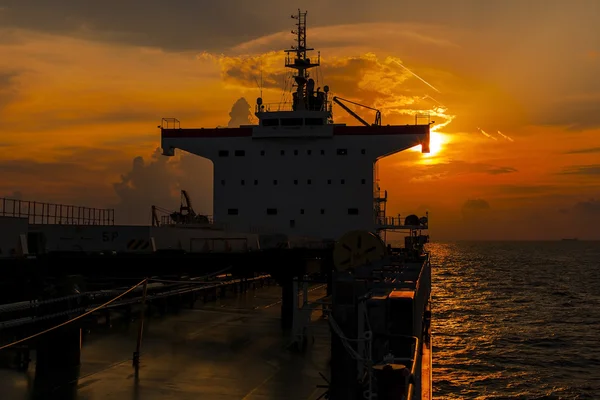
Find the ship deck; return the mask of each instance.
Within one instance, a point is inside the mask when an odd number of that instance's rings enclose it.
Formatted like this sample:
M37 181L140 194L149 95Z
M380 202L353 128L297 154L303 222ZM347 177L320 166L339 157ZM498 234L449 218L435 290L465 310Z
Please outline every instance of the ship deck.
M315 386L325 384L318 372L328 375L329 343L327 321L321 321L322 333L303 355L285 350L290 338L281 332L279 314L281 289L277 287L265 287L234 298L224 298L211 303L200 304L192 309L183 309L176 315L147 320L142 348L140 367L137 376L130 360L135 345L137 324L112 330L107 334L93 333L84 341L79 378L71 382L55 383L53 392L42 393L38 398L49 399L95 399L104 398L127 399L189 399L208 398L216 400L243 399L316 399L325 391ZM28 373L0 369L0 390L4 397L16 400L33 398L35 365L33 361ZM324 287L310 292L311 300L324 296Z

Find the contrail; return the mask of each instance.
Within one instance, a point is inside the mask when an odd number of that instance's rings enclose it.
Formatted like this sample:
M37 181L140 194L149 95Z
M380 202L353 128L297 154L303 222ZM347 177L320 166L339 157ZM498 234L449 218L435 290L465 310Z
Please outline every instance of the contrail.
M439 105L440 106L447 109L447 107L443 104L437 100L430 96L426 94L426 95L423 96L424 99L427 98L433 101Z
M495 137L489 134L482 129L478 127L477 126L477 130L485 136L492 139L497 141L498 139Z
M399 62L395 60L393 60L395 63L407 71L427 85L431 88L435 90L437 92L441 94L441 93L439 90L429 83L412 71Z
M511 141L509 142L515 142L513 141L515 140L510 137L506 135L499 131L497 131L497 133L507 140Z

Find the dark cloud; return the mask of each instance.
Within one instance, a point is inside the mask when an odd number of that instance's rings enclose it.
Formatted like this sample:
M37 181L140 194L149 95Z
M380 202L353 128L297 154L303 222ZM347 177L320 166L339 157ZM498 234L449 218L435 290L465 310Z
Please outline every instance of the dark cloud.
M147 123L149 128L156 127L160 122L162 114L156 110L150 109L143 104L136 108L123 109L121 108L112 110L104 111L96 110L92 107L84 112L80 106L62 106L58 102L53 109L47 111L33 112L29 114L27 120L19 124L14 124L9 128L14 132L29 132L34 131L39 132L93 125L103 125L139 122ZM203 113L191 109L184 112L181 111L177 114L182 118L201 115ZM108 100L106 104L112 104ZM165 110L165 114L170 113Z
M470 199L466 201L465 202L462 207L462 210L477 211L489 210L491 209L490 205L487 200L481 199Z
M600 127L600 114L598 110L600 102L600 94L595 98L590 98L578 100L563 101L546 106L539 107L534 118L533 122L540 125L560 126L569 131L578 131ZM600 83L598 89L600 93Z
M595 199L591 199L587 201L582 201L577 203L573 206L573 210L577 213L586 216L594 215L595 216L600 216L600 200Z
M502 193L510 194L523 195L534 195L547 193L553 191L557 189L557 187L553 185L501 185L497 186L497 190Z
M425 165L418 167L419 171L417 175L412 179L413 181L441 179L459 175L472 174L477 174L498 175L518 172L516 168L505 166L496 166L484 163L474 163L456 160L434 164Z
M0 70L0 114L6 105L11 102L16 98L18 94L17 89L16 78L18 78L19 74L15 72L11 71L4 71Z
M562 171L559 172L559 174L570 175L580 175L587 176L591 175L595 176L596 175L600 175L600 164L594 164L590 165L575 165L564 167Z
M251 123L252 115L250 109L250 105L246 99L243 97L236 101L232 107L230 114L229 112L230 120L228 123L228 127L231 128L239 127L241 125L246 125Z
M42 202L84 205L94 207L105 207L111 197L105 183L107 174L116 173L119 167L118 163L101 161L94 157L94 152L90 151L87 158L74 155L65 155L63 161L57 162L37 162L29 160L10 160L0 161L0 193L25 193L28 200Z
M255 3L235 0L217 1L212 0L186 1L147 0L141 5L135 2L114 0L97 1L63 0L48 1L44 0L4 0L0 20L5 27L13 27L53 33L75 35L99 40L160 47L175 50L198 49L215 50L277 31L291 29L289 15L295 12L295 7L278 0L263 0L258 8ZM443 23L454 21L461 26L481 29L491 24L490 17L500 25L510 19L516 31L520 26L525 26L530 14L530 4L541 1L533 0L524 5L516 0L509 0L499 5L487 2L484 8L478 0L470 0L452 4L439 0L425 4L420 2L396 3L385 0L372 0L366 8L363 1L355 0L339 0L329 1L305 0L301 6L309 11L309 23L313 26L363 22L392 21ZM545 8L536 9L538 15ZM593 2L588 7L595 7Z
M600 153L600 147L591 147L587 148L584 148L576 149L564 152L563 154L585 154Z

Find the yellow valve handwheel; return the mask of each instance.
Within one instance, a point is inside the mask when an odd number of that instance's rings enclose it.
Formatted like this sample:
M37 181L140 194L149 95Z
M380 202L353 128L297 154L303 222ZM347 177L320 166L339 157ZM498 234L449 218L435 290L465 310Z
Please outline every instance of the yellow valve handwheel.
M345 270L349 268L355 268L359 266L367 264L371 262L383 259L386 253L386 248L384 243L378 236L371 232L359 230L345 233L335 245L333 255L334 265L338 271Z

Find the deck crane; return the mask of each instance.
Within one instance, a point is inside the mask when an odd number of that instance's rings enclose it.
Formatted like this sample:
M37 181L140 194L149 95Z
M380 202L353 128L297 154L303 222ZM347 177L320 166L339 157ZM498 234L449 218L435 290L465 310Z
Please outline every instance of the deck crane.
M338 97L333 97L333 101L344 109L348 113L355 118L365 126L381 126L381 114L380 110L358 103L353 101ZM372 110L376 112L375 121L373 124L370 124L349 108L341 102L344 101L364 108Z
M209 219L208 216L196 214L192 206L190 198L186 190L181 190L181 198L179 211L173 212L154 206L152 206L152 226L160 226L162 221L159 220L157 210L167 214L168 214L171 223L180 224L191 224L189 223L204 224L209 223Z

